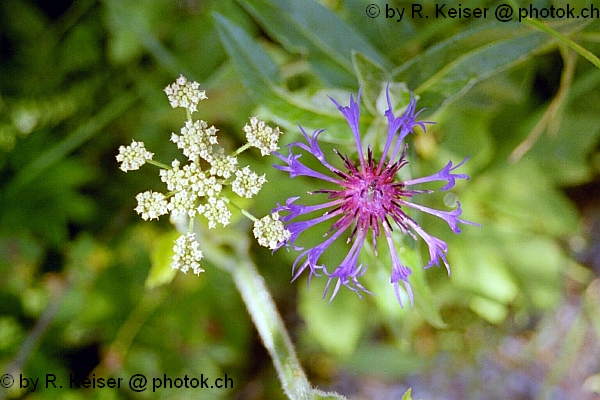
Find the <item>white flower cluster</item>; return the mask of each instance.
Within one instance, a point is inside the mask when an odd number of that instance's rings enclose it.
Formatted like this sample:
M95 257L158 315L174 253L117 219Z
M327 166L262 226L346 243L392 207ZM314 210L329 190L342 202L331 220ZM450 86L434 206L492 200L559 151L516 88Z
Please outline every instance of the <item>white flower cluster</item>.
M153 154L146 150L143 142L133 142L129 147L121 146L117 157L123 171L135 170L148 161L161 167L159 175L162 182L166 184L168 193L164 194L151 191L142 192L136 196L139 205L134 209L144 220L157 219L162 215L170 214L173 219L192 218L199 214L208 219L208 228L214 228L219 224L225 226L230 223L231 213L227 205L232 202L223 193L223 188L227 185L231 185L232 192L243 198L250 198L259 193L266 180L265 175L259 175L248 166L240 168L236 156L242 151L252 146L259 148L262 155L267 155L278 149L277 144L281 133L278 127L273 129L256 117L250 118L250 125L244 126L248 143L233 154L226 154L224 149L219 146L216 133L219 131L202 120L192 121L191 114L197 110L197 104L206 97L205 92L200 90L198 82L189 82L183 75L164 89L172 107L183 107L189 110L188 119L178 134L172 133L170 140L177 145L187 159L184 164L177 160L172 161L170 167L152 160ZM184 272L191 268L198 274L203 271L199 266L203 256L193 234L189 233L177 239L174 248L175 255L172 266ZM275 214L255 221L254 233L261 245L274 249L291 236ZM247 216L255 220L249 213L241 211Z
M222 199L218 199L214 197L209 197L207 204L201 204L198 208L198 212L204 215L208 219L209 223L209 228L215 228L217 222L225 226L230 223L231 213Z
M197 161L199 157L210 163L213 159L213 150L212 146L218 144L216 136L217 129L213 126L209 128L205 121L200 120L194 122L190 121L186 121L185 125L181 130L181 137L172 132L171 139L190 161Z
M150 191L145 191L147 192L139 193L136 197L137 202L138 200L138 205L135 209L136 212L141 215L144 220L153 219L158 219L158 217L167 213L168 205L164 195L161 193Z
M275 130L256 117L250 117L250 125L246 124L243 129L246 133L246 137L250 145L259 149L260 149L263 156L268 155L272 152L279 149L278 144L279 137L282 133L277 126Z
M268 248L274 250L281 246L282 243L291 238L291 232L285 228L284 224L279 219L279 214L276 212L262 218L262 219L255 221L253 232L255 237L260 245Z
M160 171L161 180L166 183L167 189L173 193L167 208L175 214L188 214L191 218L198 213L205 216L209 222L209 228L214 228L218 222L224 226L230 222L231 213L223 200L219 199L223 186L228 178L237 171L237 157L225 154L224 148L219 147L216 135L217 130L213 125L209 128L206 122L201 120L193 122L188 121L181 131L181 135L172 134L171 139L188 159L189 163L180 168L180 163L176 160L172 162L172 168L168 170L164 169ZM203 171L200 165L202 159L211 167ZM207 198L207 203L196 205L203 198Z
M128 146L120 146L119 153L116 157L117 161L121 163L120 169L126 172L130 170L136 170L146 163L147 160L151 160L154 154L145 149L145 146L143 142L132 141L132 144Z
M213 161L209 164L211 164L210 173L213 175L221 176L227 179L234 173L236 172L238 163L236 157L224 154L224 149L221 148L220 151L214 154Z
M185 273L191 268L197 276L198 275L205 270L199 266L203 258L203 254L199 247L199 243L196 241L194 233L188 233L184 235L182 235L175 241L174 250L174 256L171 265L172 269L177 269Z
M258 193L266 181L265 175L264 174L260 176L251 170L249 166L243 167L245 168L240 169L235 172L236 178L232 183L232 188L233 192L237 194L241 197L250 198Z
M199 90L200 83L196 82L189 82L182 74L173 84L166 87L164 91L167 95L170 103L173 108L180 107L187 108L192 113L197 111L197 106L200 101L207 98L204 90Z

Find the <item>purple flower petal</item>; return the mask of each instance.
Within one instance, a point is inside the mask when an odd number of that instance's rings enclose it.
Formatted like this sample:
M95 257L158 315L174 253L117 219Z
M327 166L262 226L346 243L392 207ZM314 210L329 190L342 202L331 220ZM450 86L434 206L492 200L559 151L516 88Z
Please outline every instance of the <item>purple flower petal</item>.
M481 225L468 221L462 220L458 218L462 213L460 202L457 202L457 208L451 211L442 211L433 209L426 207L413 203L408 202L401 200L400 204L406 205L408 207L416 209L430 214L438 217L445 220L453 231L455 233L460 233L461 231L458 227L458 223L466 224L475 226L479 226Z
M288 157L286 157L277 152L273 152L277 157L288 164L288 166L273 165L277 169L285 172L289 172L291 178L298 176L308 176L316 178L334 183L338 183L336 179L322 174L306 166L297 160L302 156L300 155L295 155L290 151Z
M413 303L413 297L411 288L408 282L408 277L412 272L409 267L404 266L400 261L396 249L396 247L391 236L391 232L386 228L385 234L392 260L392 267L391 282L394 286L395 293L400 306L402 306L402 303L398 288L399 286L399 282L402 281L409 297L412 307Z
M452 188L455 184L456 179L464 179L468 180L470 177L466 174L452 174L452 170L453 171L463 165L470 157L466 157L463 161L456 166L452 167L452 160L439 172L435 174L428 176L411 180L405 181L405 185L410 186L426 182L435 181L442 181L446 180L449 182L444 186L440 190L444 191Z
M325 131L324 129L314 131L311 137L307 134L301 126L299 127L309 146L308 146L301 142L294 142L289 144L288 147L299 147L310 153L314 156L326 167L335 173L339 171L334 167L326 161L324 154L321 149L318 142L318 137L321 133Z
M276 212L286 212L290 214L280 216L280 221L286 222L296 218L301 215L307 214L322 209L336 206L343 202L343 200L337 200L325 203L310 206L298 204L293 203L301 197L293 197L286 200L286 204L287 205L283 206L278 203L278 206L271 211Z
M366 232L361 232L356 238L349 252L345 258L335 270L330 275L325 268L325 271L329 278L323 297L327 295L330 285L333 279L337 279L338 280L331 295L330 302L333 300L342 284L357 293L360 298L362 298L360 294L361 291L371 294L363 285L358 282L358 277L361 277L366 271L366 266L364 269L362 265L358 265L358 258L366 238Z
M359 128L360 109L359 106L361 93L361 89L360 87L357 97L358 100L355 103L353 96L350 96L350 102L349 106L342 106L334 99L328 96L331 100L345 117L352 131L355 141L360 162L364 168L363 153L361 145L361 140Z

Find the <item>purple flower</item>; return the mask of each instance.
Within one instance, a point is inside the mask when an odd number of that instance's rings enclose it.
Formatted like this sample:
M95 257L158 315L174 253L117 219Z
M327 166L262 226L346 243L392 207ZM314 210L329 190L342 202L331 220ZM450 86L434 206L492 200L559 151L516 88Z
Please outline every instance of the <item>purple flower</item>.
M285 244L301 252L293 265L293 279L298 278L305 270L309 269L309 280L323 273L329 278L324 297L335 279L331 300L335 296L342 284L360 295L360 292L371 293L357 281L366 271L366 266L358 263L359 256L370 230L372 245L376 252L376 239L383 233L390 251L392 264L391 279L398 301L402 305L399 289L401 281L413 305L413 296L408 280L411 270L403 264L398 255L392 237L392 231L396 228L416 239L419 235L428 246L430 259L425 268L439 264L440 259L450 273L446 256L448 249L446 243L424 231L407 213L407 209L415 209L443 219L455 233L459 233L458 223L480 226L478 224L460 219L462 211L459 203L453 211L441 211L422 206L408 201L415 195L432 193L432 190L412 189L415 184L440 180L448 183L439 190L447 190L453 187L457 179L468 179L468 175L454 173L467 159L455 166L450 162L439 172L430 176L404 181L399 180L397 172L409 163L406 159L407 144L403 145L403 140L417 125L425 131L426 125L434 122L417 121L416 99L412 96L405 113L397 117L394 115L388 91L386 89L388 109L385 113L389 125L387 139L382 153L377 161L369 147L364 155L359 129L359 111L360 89L356 101L351 94L349 106L343 106L331 99L346 119L353 133L358 155L357 162L333 150L342 160L344 168L340 170L327 162L318 142L318 137L324 130L317 130L310 136L300 127L306 142L294 142L289 145L289 156L273 153L287 165L274 165L279 170L289 172L290 177L307 176L325 181L328 186L335 185L334 189L319 189L310 194L324 194L326 199L323 203L309 206L295 203L300 197L293 197L287 200L285 205L278 204L274 211L282 212L281 220L292 234ZM348 254L333 271L318 262L326 248L346 232L348 236L347 243L352 242ZM323 242L307 250L297 246L296 241L301 233L320 223L329 223L330 227ZM315 157L333 176L326 175L307 166L300 161L300 155L293 153L294 148L299 148ZM311 219L299 218L318 211L319 215Z

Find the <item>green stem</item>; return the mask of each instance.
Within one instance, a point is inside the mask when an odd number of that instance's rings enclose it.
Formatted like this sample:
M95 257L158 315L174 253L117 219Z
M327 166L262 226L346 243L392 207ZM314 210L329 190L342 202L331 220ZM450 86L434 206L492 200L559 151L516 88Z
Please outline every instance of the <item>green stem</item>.
M249 262L237 263L237 268L233 268L232 275L235 283L248 309L250 315L258 331L264 345L272 359L284 391L290 399L313 399L311 387L297 357L291 340L279 315L274 302L266 286L263 278L259 274L253 264Z
M574 50L589 61L598 68L600 69L600 59L592 53L577 43L575 42L539 21L534 19L526 18L525 23L541 31L549 34L553 36Z
M115 359L124 360L135 338L151 316L162 303L166 296L165 291L159 290L147 290L134 309L122 324L117 332L113 341L104 352L103 356L99 364L94 368L93 372L98 376L109 375L111 358Z
M230 201L227 197L221 196L220 197L221 199L228 204L232 205L234 207L239 210L242 214L254 222L258 221L258 219L250 213L236 204Z
M238 155L249 148L251 147L250 143L246 143L234 152L231 156L234 157Z
M145 161L148 163L159 167L165 169L171 169L171 167L167 165L160 162L156 161L150 159L150 160Z
M223 251L220 246L211 246L211 250L206 252L206 259L216 266L222 267L231 274L258 332L263 344L271 357L285 393L291 399L314 399L314 393L296 355L294 347L263 279L252 262L248 254L248 239L244 236L231 232L226 243L234 247L234 252ZM212 240L207 235L203 240Z

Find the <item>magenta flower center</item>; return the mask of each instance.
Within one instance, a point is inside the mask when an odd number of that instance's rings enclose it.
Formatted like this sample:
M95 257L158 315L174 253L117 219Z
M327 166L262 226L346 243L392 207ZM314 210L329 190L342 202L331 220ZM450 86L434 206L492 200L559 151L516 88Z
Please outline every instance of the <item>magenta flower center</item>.
M352 176L344 183L346 188L343 192L349 201L343 204L343 208L347 211L355 210L359 213L361 218L368 219L380 218L382 210L393 206L391 201L396 197L396 191L392 183L394 179L389 174L383 175L369 169L364 176Z
M413 193L404 189L404 183L395 181L396 172L406 164L403 154L398 162L384 167L373 161L372 154L369 148L368 157L363 165L357 166L346 157L342 157L349 172L340 175L343 179L339 182L344 189L330 192L329 198L346 200L339 206L339 210L343 216L334 226L338 227L345 226L354 221L356 225L349 239L353 238L358 230L365 232L371 227L376 238L379 234L381 222L391 229L394 230L386 217L390 217L397 222L401 222L401 217L405 216L400 207L401 197L410 197Z
M392 199L396 193L394 187L390 184L389 177L383 176L379 176L372 174L370 170L367 176L362 182L353 182L349 185L349 189L358 192L358 201L361 207L360 210L372 216L376 216L382 207L391 205L390 199ZM353 187L355 183L359 183L357 188Z

